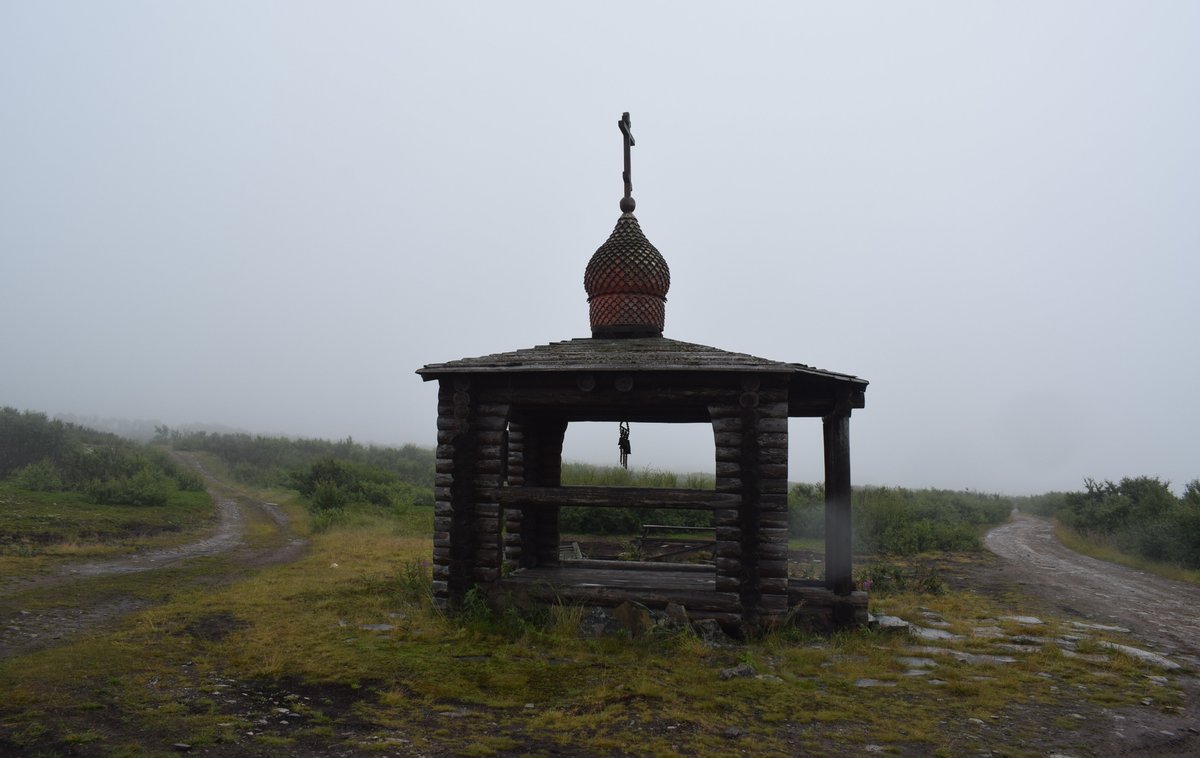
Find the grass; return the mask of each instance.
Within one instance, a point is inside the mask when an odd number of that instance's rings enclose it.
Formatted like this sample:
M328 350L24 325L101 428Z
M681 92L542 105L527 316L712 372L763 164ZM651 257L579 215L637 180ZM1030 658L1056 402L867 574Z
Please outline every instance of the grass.
M189 541L214 524L215 512L211 498L205 492L175 492L167 504L160 506L132 506L89 503L79 492L31 492L0 482L0 576L11 578L41 573L47 566L67 560L108 558L141 550L176 545Z
M1200 586L1200 570L1184 568L1178 565L1154 561L1143 557L1121 551L1101 540L1080 533L1060 523L1055 524L1055 535L1059 541L1072 550L1091 557L1143 571L1174 580Z
M340 525L312 535L309 553L293 564L252 572L235 582L210 586L203 578L233 569L217 559L155 578L109 578L105 592L140 592L160 603L133 616L117 630L0 663L0 749L63 751L82 743L106 753L166 754L175 742L275 755L340 749L492 755L507 752L666 755L754 752L787 754L861 750L868 743L906 752L957 755L987 746L1015 756L1027 751L1030 725L987 735L957 726L974 717L990 723L1023 708L1044 708L1055 718L1068 718L1072 708L1134 706L1149 696L1169 708L1178 696L1152 685L1139 665L1115 655L1102 667L1064 656L1052 647L1010 666L982 668L939 657L937 685L904 674L908 638L856 630L826 638L786 630L731 649L708 647L686 630L640 638L577 636L582 609L568 606L531 615L480 613L470 621L443 617L429 603L430 509L413 508L399 515L378 509L354 509ZM953 592L940 595L892 594L878 601L876 610L914 618L924 610L942 614L959 634L1013 611L973 593ZM760 677L722 679L720 670L747 662ZM968 652L988 651L988 642L968 639L953 646ZM857 688L860 678L891 682L894 687ZM272 498L300 517L300 506L276 494Z

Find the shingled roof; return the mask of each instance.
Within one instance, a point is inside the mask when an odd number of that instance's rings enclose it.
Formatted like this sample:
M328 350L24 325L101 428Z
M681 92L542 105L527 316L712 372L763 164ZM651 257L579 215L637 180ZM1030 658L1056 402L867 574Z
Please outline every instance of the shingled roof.
M647 337L631 339L580 338L508 352L427 365L416 372L426 381L450 374L473 373L510 373L592 371L678 372L706 371L749 373L784 373L849 383L857 389L865 388L868 382L853 376L813 368L802 364L777 361L662 337Z

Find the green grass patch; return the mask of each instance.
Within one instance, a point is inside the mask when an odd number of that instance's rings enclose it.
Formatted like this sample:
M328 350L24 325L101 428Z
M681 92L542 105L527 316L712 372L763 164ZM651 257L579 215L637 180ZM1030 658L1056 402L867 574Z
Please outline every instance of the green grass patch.
M1169 705L1175 690L1152 685L1139 665L1114 654L1102 666L1061 655L1053 646L1007 667L979 667L940 655L935 677L909 677L900 659L915 643L905 636L856 631L823 638L786 630L740 646L709 648L687 630L633 640L619 636L579 638L581 610L570 606L534 613L482 613L472 620L447 618L432 609L428 595L430 543L427 508L399 516L386 509L347 509L347 522L312 536L310 553L293 564L249 573L243 580L217 588L189 585L185 573L159 580L167 601L135 615L117 631L0 663L0 730L19 751L36 752L83 736L91 747L160 751L177 741L268 755L339 750L489 754L520 750L537 753L722 754L744 750L767 754L857 752L870 743L909 754L962 754L973 749L980 735L950 725L1010 716L1015 708L1043 708L1052 720L1091 703L1112 707L1136 706L1144 697ZM1013 611L973 593L895 591L875 608L916 620L923 611L940 614L962 635ZM1027 749L1019 732L990 734L988 747L1014 755ZM987 640L966 639L953 647L973 654L992 651ZM722 678L721 671L743 662L753 667L755 677ZM856 687L863 678L889 683L887 687Z
M1175 564L1154 561L1144 557L1124 552L1113 546L1111 542L1098 537L1085 535L1061 523L1055 523L1055 537L1066 546L1075 551L1091 557L1151 573L1170 579L1200 586L1200 570L1185 568Z
M75 559L93 559L117 556L145 549L170 546L187 542L213 525L216 516L211 497L203 491L174 491L164 505L141 506L91 503L82 493L29 491L0 482L0 574L11 577L37 573L50 564Z

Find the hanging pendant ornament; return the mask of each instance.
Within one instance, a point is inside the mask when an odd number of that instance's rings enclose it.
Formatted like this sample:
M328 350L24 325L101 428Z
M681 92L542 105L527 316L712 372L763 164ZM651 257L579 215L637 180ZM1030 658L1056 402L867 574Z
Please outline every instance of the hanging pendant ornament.
M620 463L623 468L628 468L627 462L631 449L629 437L630 433L628 422L621 421L619 427L619 440L618 445L620 452Z

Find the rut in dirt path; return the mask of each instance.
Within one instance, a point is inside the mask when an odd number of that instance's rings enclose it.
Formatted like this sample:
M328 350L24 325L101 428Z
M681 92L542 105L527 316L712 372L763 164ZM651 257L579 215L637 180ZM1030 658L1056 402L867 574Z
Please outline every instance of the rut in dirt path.
M174 547L151 550L124 557L61 566L47 575L0 587L0 656L0 659L61 643L81 633L110 626L125 616L151 604L145 599L123 595L95 598L75 606L51 606L32 611L19 607L25 598L40 599L62 586L98 577L124 575L176 567L196 558L229 553L231 560L228 565L196 580L217 583L231 580L248 568L287 563L302 557L308 541L295 534L287 516L276 504L262 501L234 489L214 477L192 456L175 452L174 457L203 475L206 488L217 508L218 522L212 533L198 540ZM245 543L245 527L252 510L260 511L273 523L276 534L268 544L252 547Z
M1193 665L1200 661L1200 587L1171 580L1079 554L1066 547L1055 538L1053 523L1019 513L1013 521L990 531L984 540L988 548L1009 562L1008 569L1027 580L1025 588L1064 608L1081 612L1096 620L1129 628L1138 637L1154 644L1166 652L1176 653L1191 659Z

